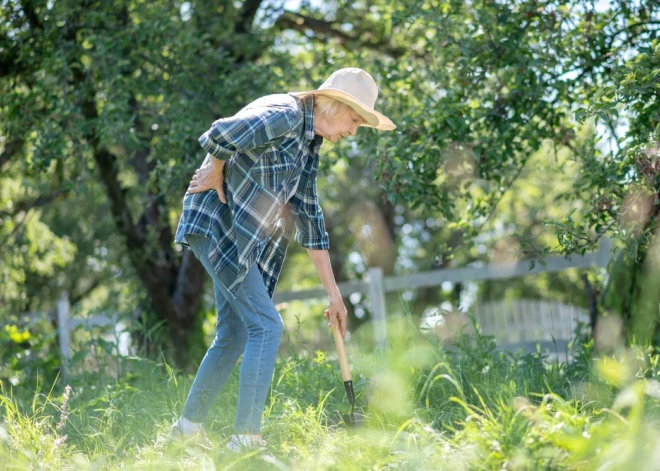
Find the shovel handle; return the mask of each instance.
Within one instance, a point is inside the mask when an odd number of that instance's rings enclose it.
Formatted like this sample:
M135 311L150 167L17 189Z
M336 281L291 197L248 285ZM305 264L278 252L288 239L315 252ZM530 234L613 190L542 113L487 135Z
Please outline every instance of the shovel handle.
M343 339L338 324L332 328L335 343L338 355L340 365L343 381L350 381L352 380L350 372L346 353Z

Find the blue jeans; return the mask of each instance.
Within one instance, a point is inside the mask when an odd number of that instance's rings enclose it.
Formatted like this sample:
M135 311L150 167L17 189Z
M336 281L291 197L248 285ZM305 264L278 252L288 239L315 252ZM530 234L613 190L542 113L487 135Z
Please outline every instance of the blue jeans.
M183 415L188 420L199 423L203 422L213 401L226 381L239 357L243 354L239 378L239 393L235 424L236 433L247 434L260 434L261 419L272 377L277 353L283 330L282 320L268 293L256 263L250 269L235 299L217 279L208 255L211 241L203 236L188 234L187 239L191 249L213 279L215 299L217 311L216 336L201 363L185 404Z

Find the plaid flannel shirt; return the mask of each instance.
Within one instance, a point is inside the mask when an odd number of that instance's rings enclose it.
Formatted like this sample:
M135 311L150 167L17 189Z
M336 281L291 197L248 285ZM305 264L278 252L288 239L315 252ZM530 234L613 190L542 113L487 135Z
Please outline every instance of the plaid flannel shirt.
M199 234L212 240L209 256L219 279L234 298L251 265L257 262L269 294L272 298L281 270L293 229L296 228L295 240L304 247L310 249L329 249L329 240L317 193L317 174L319 162L319 150L323 139L314 132L313 97L298 98L287 94L266 96L251 103L232 117L217 120L199 139L201 146L214 158L226 160L224 170L227 204L220 203L216 190L184 195L183 210L176 232L175 241L187 247L186 234ZM293 196L286 201L295 188Z

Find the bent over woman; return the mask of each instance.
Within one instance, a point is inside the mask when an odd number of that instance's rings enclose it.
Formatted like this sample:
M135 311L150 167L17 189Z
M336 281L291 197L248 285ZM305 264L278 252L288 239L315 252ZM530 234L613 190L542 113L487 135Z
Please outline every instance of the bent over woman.
M174 240L192 250L212 278L217 311L216 336L201 363L186 401L183 413L171 429L170 435L188 437L198 433L212 403L241 355L238 403L235 422L235 432L228 444L229 449L237 451L244 447L264 446L260 433L262 416L283 328L282 319L271 301L294 227L296 241L307 249L329 298L325 316L346 335L346 309L333 275L328 253L329 241L317 192L317 175L320 147L324 138L334 143L357 132L359 125L388 131L395 128L393 122L373 109L378 93L373 77L360 68L347 68L336 71L318 90L265 96L251 103L231 117L217 120L198 140L207 153L202 166L197 170L183 199L183 211Z

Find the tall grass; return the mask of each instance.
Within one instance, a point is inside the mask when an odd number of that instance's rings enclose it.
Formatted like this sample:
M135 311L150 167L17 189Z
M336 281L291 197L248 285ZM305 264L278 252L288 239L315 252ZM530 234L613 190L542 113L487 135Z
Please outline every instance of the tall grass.
M514 354L498 351L492 337L459 337L449 349L423 336L404 319L395 319L389 327L391 348L380 352L359 347L370 343L358 333L348 342L357 397L365 422L357 429L347 429L340 415L349 411L338 366L332 354L319 351L312 354L296 341L278 361L271 392L266 408L263 432L269 447L240 455L227 452L223 445L231 434L238 387L237 368L215 403L205 425L214 448L162 439L181 409L193 377L173 370L168 364L135 357L110 359L121 364L119 377L100 372L81 371L71 379L47 385L38 380L27 386L0 384L0 469L155 469L362 469L459 470L463 469L512 470L547 469L642 470L660 469L658 353L654 348L621 349L617 354L595 358L591 342L578 345L576 357L570 364L548 361L538 354Z

